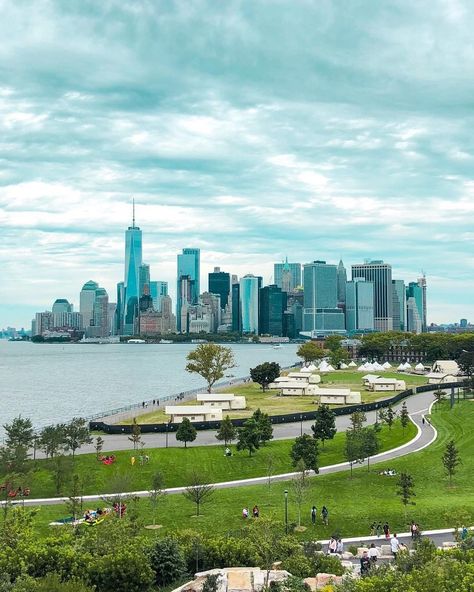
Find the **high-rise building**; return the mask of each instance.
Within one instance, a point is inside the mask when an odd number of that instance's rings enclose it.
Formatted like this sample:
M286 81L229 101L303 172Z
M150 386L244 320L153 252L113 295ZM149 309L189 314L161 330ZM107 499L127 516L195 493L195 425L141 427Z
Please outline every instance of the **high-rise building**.
M374 288L372 282L367 281L362 278L357 278L346 283L345 309L346 323L346 329L349 332L366 331L374 331Z
M86 330L86 337L107 337L109 334L109 319L108 315L109 311L109 300L107 292L104 288L99 287L95 292L95 297L93 311L93 325Z
M42 335L46 331L54 329L54 318L53 313L49 311L44 312L36 313L35 318L35 325L34 327L35 331L34 335Z
M403 280L392 280L393 311L393 331L407 331L407 324L406 287Z
M145 287L150 288L150 267L147 263L143 263L139 268L139 297L143 296L145 292Z
M93 310L95 298L95 292L98 287L98 283L94 281L90 280L83 285L80 294L80 312L82 316L83 320L83 325L84 329L92 325L93 319Z
M343 332L345 327L343 310L337 307L337 269L335 265L328 264L324 261L316 261L303 265L304 304L303 317L303 328L304 332L316 332L324 335L334 332Z
M82 330L83 328L83 319L81 314L77 312L61 312L57 313L53 313L53 322L52 326L56 329L65 328L69 329Z
M182 254L178 254L177 259L177 316L178 331L183 331L181 324L183 313L182 309L191 304L198 304L200 291L200 249L196 248L184 248Z
M215 267L213 272L208 273L208 281L209 293L220 295L221 308L224 309L229 303L230 285L230 274L226 272L221 271L219 267Z
M274 264L274 284L278 286L282 291L291 292L301 285L301 263L289 263L286 257L285 262Z
M221 301L220 295L218 293L204 292L201 296L201 300L202 306L207 307L208 311L208 315L210 320L210 332L215 333L217 332L217 330L221 323L222 310Z
M410 282L406 289L407 322L407 331L417 334L423 332L423 319L424 315L423 306L423 287L417 282Z
M66 299L56 299L52 307L52 312L53 314L64 313L68 313L73 312L73 305L69 303L70 302Z
M241 306L240 305L240 284L233 281L232 286L232 331L236 333L241 333L242 331Z
M421 317L422 323L422 332L427 332L427 284L425 274L423 277L418 279L418 284L421 288L422 292L422 313Z
M391 265L387 264L380 260L374 260L359 264L352 265L352 279L361 278L373 283L374 287L374 327L376 331L389 331L393 330L393 306L392 283L392 270Z
M150 294L153 300L153 306L156 311L160 312L161 310L162 298L168 295L168 282L162 281L150 281Z
M142 231L135 224L135 207L133 203L133 213L132 226L128 227L125 234L125 266L124 289L123 322L123 327L122 331L124 335L130 335L134 333L135 329L135 323L138 315L140 280L140 267L142 264Z
M337 299L339 305L344 305L345 302L346 292L347 274L342 259L339 262L337 269Z
M287 307L287 293L283 291L277 285L269 285L260 289L259 294L259 333L263 335L282 336L284 333L284 325L283 321L285 312Z
M259 328L259 290L262 284L262 278L249 274L240 279L240 297L241 323L243 333L251 333L258 334Z
M118 282L117 285L117 290L116 295L117 301L115 310L114 325L114 335L123 335L123 314L125 298L125 291L124 282Z

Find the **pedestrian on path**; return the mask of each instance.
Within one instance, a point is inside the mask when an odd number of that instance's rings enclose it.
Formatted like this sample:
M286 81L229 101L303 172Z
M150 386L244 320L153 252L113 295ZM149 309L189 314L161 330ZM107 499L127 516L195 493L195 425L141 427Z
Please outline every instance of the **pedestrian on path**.
M360 560L360 571L361 577L364 577L368 576L370 568L370 560L367 551L364 551L362 556Z
M379 552L374 543L372 543L368 552L368 554L371 564L371 566L375 566L379 556Z
M390 539L390 532L388 522L385 522L383 526L383 530L385 537L387 540Z
M381 536L382 530L382 526L380 520L377 524L376 529L376 536L379 538Z
M400 549L400 544L397 537L397 532L396 534L395 532L390 541L391 550L395 560L397 559L397 555Z
M327 507L324 505L322 508L321 512L322 520L324 525L328 525L328 517L329 513Z
M311 521L314 526L316 523L317 514L317 510L316 506L313 505L311 509Z
M340 538L337 539L336 548L336 554L342 555L343 551L344 551L342 539Z

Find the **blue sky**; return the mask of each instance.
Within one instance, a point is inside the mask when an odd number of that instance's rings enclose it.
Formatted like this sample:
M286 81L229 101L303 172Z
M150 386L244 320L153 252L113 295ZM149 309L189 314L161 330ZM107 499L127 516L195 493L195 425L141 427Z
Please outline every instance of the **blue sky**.
M108 289L113 301L116 282L123 278L124 228L129 224L131 195L137 200L137 220L144 232L144 257L154 277L174 283L177 253L184 245L201 247L203 280L215 264L237 275L260 272L270 281L273 261L325 259L337 263L341 256L347 266L370 257L393 263L394 277L414 281L424 269L428 280L429 322L445 322L465 316L474 321L474 145L474 40L474 10L468 0L366 1L170 1L84 0L80 2L0 0L0 230L0 325L28 325L34 311L49 308L56 297L65 297L77 304L82 283L92 278Z

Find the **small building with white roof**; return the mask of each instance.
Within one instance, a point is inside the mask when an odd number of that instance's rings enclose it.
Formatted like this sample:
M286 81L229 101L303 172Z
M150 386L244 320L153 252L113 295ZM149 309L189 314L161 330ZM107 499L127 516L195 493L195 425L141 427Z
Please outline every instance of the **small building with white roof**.
M246 400L245 396L238 396L228 393L204 393L202 394L198 394L196 398L198 402L205 406L216 407L226 410L242 410L246 408Z
M405 381L393 378L378 377L372 380L366 382L366 388L371 391L402 391L406 389L406 385Z
M222 408L213 407L206 405L179 405L177 406L165 406L165 414L170 416L171 422L176 423L181 423L186 416L191 422L212 421L222 421Z
M459 373L459 367L456 361L452 360L437 360L432 367L432 372L437 373L449 374L456 375Z
M458 377L453 374L446 373L440 372L431 372L425 375L428 380L428 384L444 384L454 382L458 382Z

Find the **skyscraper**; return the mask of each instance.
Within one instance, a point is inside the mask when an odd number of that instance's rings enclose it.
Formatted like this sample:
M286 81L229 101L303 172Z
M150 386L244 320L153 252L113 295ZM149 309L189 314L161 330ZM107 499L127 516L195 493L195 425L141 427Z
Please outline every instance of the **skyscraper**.
M68 313L73 312L73 305L69 303L68 299L64 299L60 298L62 299L56 299L52 307L52 312L53 314L64 313Z
M423 277L418 279L418 284L422 290L422 332L427 332L427 284L425 274Z
M93 311L93 326L89 327L86 336L97 337L107 337L109 334L109 321L108 317L109 307L109 301L107 291L103 288L98 288L95 292L95 297Z
M227 306L229 302L230 286L230 274L226 272L221 271L219 267L215 267L213 272L208 273L208 284L210 293L220 295L221 307L223 309Z
M144 262L139 268L139 297L143 296L145 292L145 288L147 285L149 290L150 286L150 266Z
M282 290L288 292L295 290L295 288L301 285L301 263L289 263L286 257L285 262L274 264L274 284L278 286Z
M407 331L407 325L406 288L403 280L392 280L393 311L393 331Z
M249 274L240 279L240 300L241 320L242 332L258 334L259 326L259 292L262 282L262 278Z
M380 260L367 261L363 264L358 264L352 265L352 280L361 277L374 284L374 327L376 331L389 331L393 330L393 306L392 283L392 270L391 265L387 264Z
M232 331L236 333L241 333L242 329L241 318L240 293L240 284L237 282L233 282L232 285Z
M315 331L322 334L344 331L345 324L343 310L337 307L337 269L335 265L328 264L324 261L316 261L303 265L304 304L303 317L303 329L306 333Z
M271 285L260 288L259 295L259 333L264 335L281 336L284 334L284 327L283 320L287 305L287 293L283 291L277 285Z
M95 298L95 292L99 286L98 287L98 283L90 280L83 285L80 294L80 312L83 318L83 325L84 329L92 325L93 319L93 310Z
M356 278L356 279L346 283L345 310L347 332L368 331L374 330L374 288L372 282L367 281L362 278Z
M138 307L140 294L139 289L140 284L139 271L142 264L142 231L135 224L135 206L133 202L133 213L132 226L128 227L125 234L125 267L124 290L123 319L123 335L130 335L134 333L135 329L135 323L138 313Z
M191 304L197 304L199 299L200 289L200 249L196 248L184 248L182 254L178 254L177 259L177 312L176 317L177 319L178 331L182 331L181 323L181 319L183 312L182 307ZM187 286L181 286L184 281Z
M418 283L420 282L410 282L406 289L407 324L407 331L415 333L421 333L423 330L423 317L425 316L423 308L424 296L423 286Z
M153 306L155 310L159 312L161 311L162 301L163 297L168 295L168 282L164 281L150 281L150 294L153 300Z
M337 269L337 298L339 306L345 303L346 294L346 290L347 274L342 259L339 262Z

